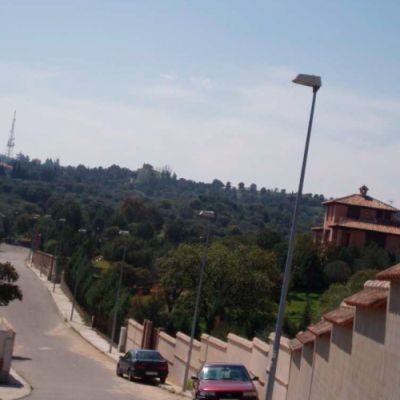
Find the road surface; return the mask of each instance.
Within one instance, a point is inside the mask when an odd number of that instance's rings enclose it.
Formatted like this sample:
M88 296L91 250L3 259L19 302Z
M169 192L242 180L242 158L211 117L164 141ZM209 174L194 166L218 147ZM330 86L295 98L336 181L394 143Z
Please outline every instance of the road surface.
M16 300L5 307L0 308L0 315L6 317L14 326L17 331L13 367L34 387L29 400L108 400L112 399L123 400L182 400L182 397L170 393L152 384L133 383L125 379L119 378L115 375L115 363L106 356L86 342L63 322L48 291L37 278L31 270L26 267L25 260L28 254L28 250L20 247L5 245L0 246L0 262L10 261L15 267L20 275L18 283L23 292L23 302Z

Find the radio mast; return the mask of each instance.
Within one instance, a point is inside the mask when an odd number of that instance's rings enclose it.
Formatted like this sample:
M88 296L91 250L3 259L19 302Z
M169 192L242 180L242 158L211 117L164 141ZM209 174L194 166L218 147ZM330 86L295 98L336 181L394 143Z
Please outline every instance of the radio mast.
M13 158L14 154L12 153L14 152L15 138L14 134L16 118L16 111L14 111L14 115L10 132L10 134L9 138L7 142L7 147L6 154L7 158Z

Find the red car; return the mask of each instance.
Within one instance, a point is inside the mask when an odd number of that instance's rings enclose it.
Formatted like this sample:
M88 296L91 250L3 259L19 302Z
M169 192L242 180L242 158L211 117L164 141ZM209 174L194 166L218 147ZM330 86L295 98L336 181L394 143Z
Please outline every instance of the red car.
M251 378L247 370L243 365L239 364L211 363L206 363L201 370L198 376L192 376L193 384L193 400L218 400L222 399L237 400L258 400L258 396L253 381L258 380L258 377Z

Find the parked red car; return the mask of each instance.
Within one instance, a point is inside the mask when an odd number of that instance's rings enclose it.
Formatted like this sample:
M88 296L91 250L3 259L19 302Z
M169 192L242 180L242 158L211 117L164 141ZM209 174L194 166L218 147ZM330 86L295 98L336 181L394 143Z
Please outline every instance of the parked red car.
M259 379L257 377L251 378L247 370L242 364L206 363L201 370L198 376L192 376L193 384L193 400L218 400L222 399L237 400L258 400L257 392L253 382Z

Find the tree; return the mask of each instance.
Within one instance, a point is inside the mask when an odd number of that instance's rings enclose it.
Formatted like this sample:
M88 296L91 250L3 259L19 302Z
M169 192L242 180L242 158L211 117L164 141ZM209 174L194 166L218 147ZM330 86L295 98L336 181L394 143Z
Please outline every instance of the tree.
M200 319L207 332L213 332L222 324L228 324L232 329L249 337L273 324L276 308L276 289L280 276L276 258L273 253L264 251L255 246L235 245L231 248L219 243L214 243L209 247L200 311ZM201 261L202 246L182 245L176 250L158 261L158 270L160 277L160 283L165 292L167 303L174 328L188 329L184 322L191 319L198 281Z
M300 330L304 330L305 329L311 324L313 317L312 312L311 301L309 296L307 296L306 302L303 313L299 328Z
M17 299L22 301L22 293L19 287L13 283L18 280L19 276L13 265L9 261L4 263L0 263L0 306L6 306L12 301Z

